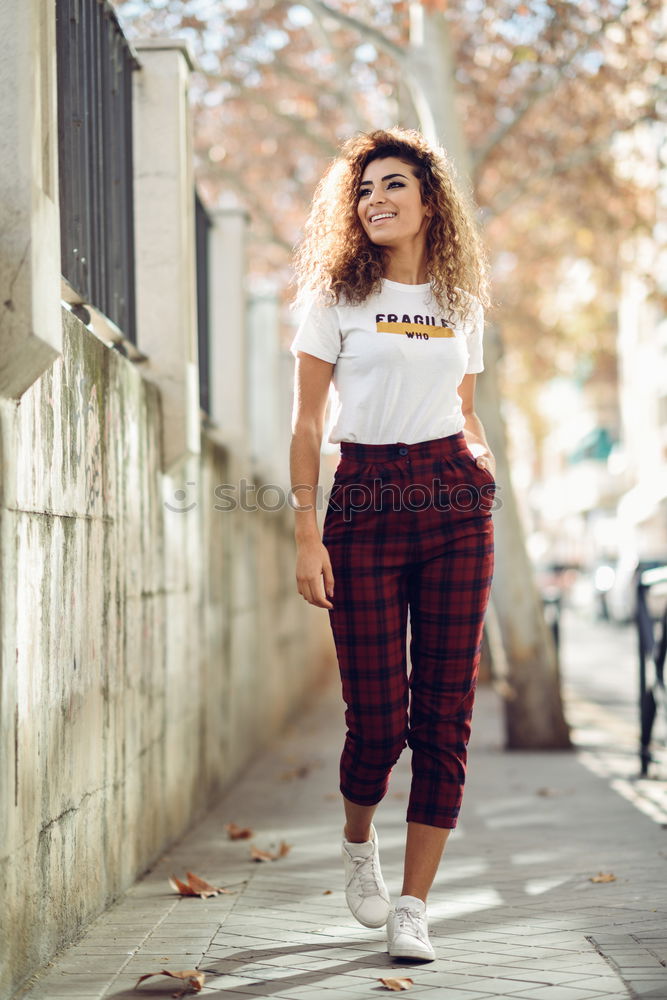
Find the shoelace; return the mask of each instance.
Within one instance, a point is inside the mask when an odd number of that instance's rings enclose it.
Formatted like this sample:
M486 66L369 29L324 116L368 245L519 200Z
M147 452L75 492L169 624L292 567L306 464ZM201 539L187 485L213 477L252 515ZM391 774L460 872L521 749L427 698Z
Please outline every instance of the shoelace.
M377 874L375 868L375 859L373 856L369 857L353 857L351 859L355 867L353 872L352 879L358 881L361 891L362 896L368 896L380 894Z
M423 922L423 916L418 910L407 907L398 907L395 911L395 918L398 924L397 933L401 933L406 932L416 937L420 940L426 942L427 937L425 928Z

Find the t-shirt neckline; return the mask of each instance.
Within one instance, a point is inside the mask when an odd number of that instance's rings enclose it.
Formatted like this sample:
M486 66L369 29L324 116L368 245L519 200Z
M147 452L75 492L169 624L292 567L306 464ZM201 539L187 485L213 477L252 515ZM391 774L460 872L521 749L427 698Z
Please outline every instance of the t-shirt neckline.
M404 292L410 292L423 293L431 288L430 282L418 284L414 284L400 283L384 277L382 280L385 286L391 288Z

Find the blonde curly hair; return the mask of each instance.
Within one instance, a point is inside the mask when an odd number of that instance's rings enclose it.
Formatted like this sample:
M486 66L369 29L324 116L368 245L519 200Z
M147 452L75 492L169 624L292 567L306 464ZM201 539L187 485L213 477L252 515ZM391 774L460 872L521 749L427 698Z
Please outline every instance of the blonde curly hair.
M426 270L434 298L444 312L449 307L465 320L474 304L473 295L485 309L489 306L487 254L475 225L475 204L458 189L454 165L443 148L430 144L418 130L395 127L353 135L344 142L337 157L328 166L315 191L303 238L294 253L295 280L297 285L296 306L309 293L317 294L330 304L337 304L343 295L349 303L361 303L370 295L380 291L388 250L373 243L364 231L357 213L360 183L367 164L379 158L396 157L410 165L420 182L422 202L432 209L426 235Z

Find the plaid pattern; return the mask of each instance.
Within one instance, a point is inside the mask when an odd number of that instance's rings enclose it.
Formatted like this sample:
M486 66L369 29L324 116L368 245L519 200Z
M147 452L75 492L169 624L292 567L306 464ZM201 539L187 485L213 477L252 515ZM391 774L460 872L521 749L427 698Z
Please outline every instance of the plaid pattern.
M462 433L414 444L362 444L343 441L321 536L331 558L335 587L329 614L341 674L347 734L340 764L340 788L346 799L365 806L380 802L387 790L390 772L407 743L412 749L412 785L406 820L445 828L455 828L461 804L484 618L493 575L494 550L492 514L496 482L489 471L478 468ZM410 671L408 676L406 636L408 608L411 622Z

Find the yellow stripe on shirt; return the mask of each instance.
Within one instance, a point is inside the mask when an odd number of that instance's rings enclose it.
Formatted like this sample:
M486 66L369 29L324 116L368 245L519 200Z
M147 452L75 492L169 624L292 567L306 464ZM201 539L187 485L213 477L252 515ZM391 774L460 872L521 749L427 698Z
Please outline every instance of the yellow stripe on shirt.
M377 322L377 332L408 335L416 335L418 339L422 339L425 333L429 338L434 337L455 337L455 333L452 329L440 326L432 326L428 324L389 322Z

